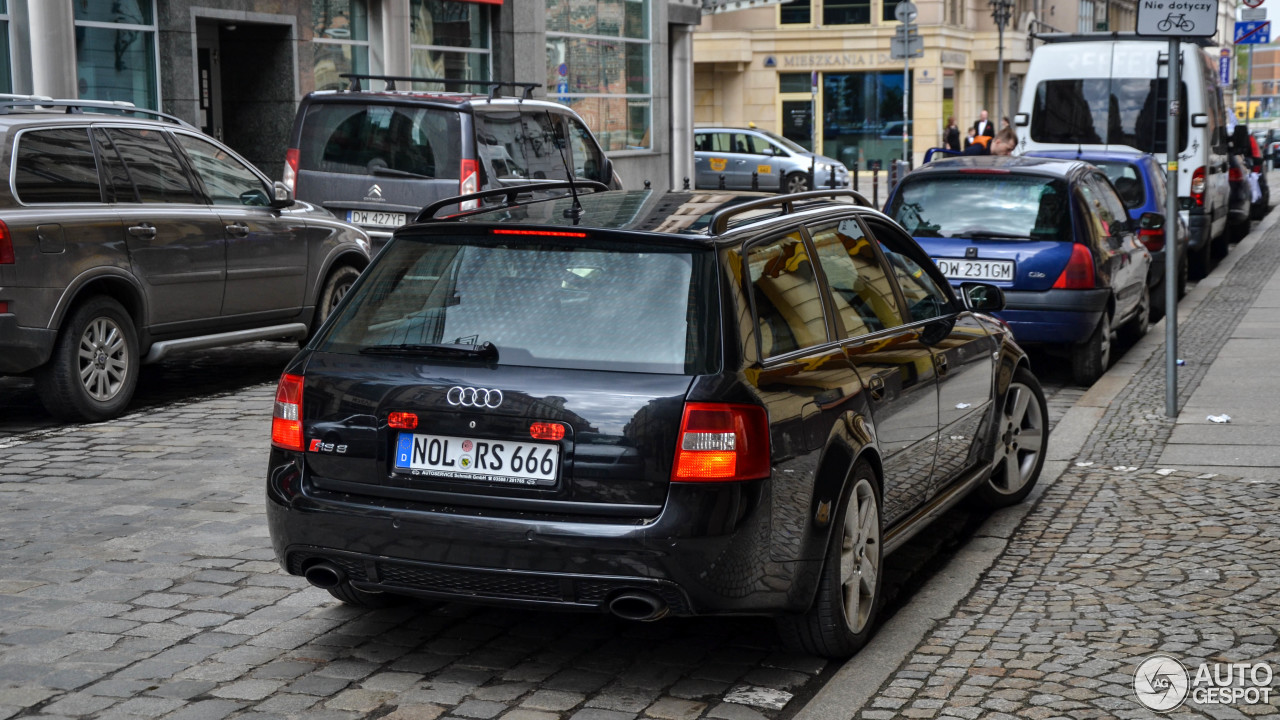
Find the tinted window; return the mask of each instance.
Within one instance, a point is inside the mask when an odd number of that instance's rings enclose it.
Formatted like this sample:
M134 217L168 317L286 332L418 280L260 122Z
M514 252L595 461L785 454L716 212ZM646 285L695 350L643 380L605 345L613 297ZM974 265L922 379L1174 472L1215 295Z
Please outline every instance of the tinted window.
M186 152L197 175L201 180L213 204L225 205L269 206L270 202L264 183L255 173L218 146L195 137L179 133L174 136Z
M1144 181L1137 167L1129 163L1114 161L1089 161L1104 171L1127 208L1135 208L1143 206L1146 202Z
M587 129L579 121L572 119L566 119L570 129L570 137L572 145L574 168L577 177L608 183L611 178L605 176L603 155Z
M21 134L16 154L15 187L19 200L24 203L57 203L102 202L97 168L87 128L66 128L62 129L31 131Z
M166 140L164 132L152 129L120 128L108 128L107 132L124 163L128 178L136 192L138 201L144 203L193 203L197 201L186 172L173 150ZM127 187L116 181L117 202L129 202Z
M900 237L899 232L881 224L872 224L872 230L880 241L880 247L904 296L910 321L920 321L940 317L948 313L950 300L941 283L913 257L907 246L911 239Z
M1028 175L955 174L943 175L909 176L887 210L909 234L918 237L1003 237L1071 241L1071 230L1065 182L1059 179Z
M835 226L816 231L813 235L815 251L831 292L835 315L840 318L846 339L902 324L892 285L879 261L869 239L855 219L847 219Z
M1030 131L1032 139L1038 142L1096 145L1105 144L1129 146L1144 152L1164 153L1167 140L1166 120L1167 102L1165 84L1162 80L1142 78L1096 78L1042 81L1036 88ZM1186 112L1180 114L1180 151L1186 149L1188 137ZM1185 99L1187 91L1184 83L1179 96Z
M558 140L554 122L559 122L548 113L501 112L497 113L475 113L477 151L491 177L505 179L568 180L566 165L569 160L569 149Z
M300 139L299 169L362 175L384 171L391 175L403 175L450 179L459 179L462 140L458 113L448 110L380 105L355 105L332 103L312 103L307 110Z
M710 330L709 297L713 295L713 255L709 252L683 252L631 243L614 247L544 244L528 237L515 244L471 244L402 238L391 244L371 268L320 349L352 354L367 346L450 343L495 343L502 365L697 374L707 372L713 359L706 335Z
M779 239L752 247L746 252L762 357L770 357L826 342L828 338L819 287L806 249L798 232Z
M1100 224L1099 228L1101 237L1111 237L1119 234L1117 229L1112 226L1118 222L1126 222L1128 218L1127 212L1112 189L1100 178L1096 176L1090 176L1086 182L1081 183L1083 194L1090 214L1096 217L1096 221Z

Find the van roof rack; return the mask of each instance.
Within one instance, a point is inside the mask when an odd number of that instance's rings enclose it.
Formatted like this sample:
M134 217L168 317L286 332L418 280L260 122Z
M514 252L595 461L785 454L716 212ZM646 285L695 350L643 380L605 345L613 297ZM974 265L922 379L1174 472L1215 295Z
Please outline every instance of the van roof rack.
M728 222L732 217L750 211L780 205L782 206L782 214L790 214L796 212L795 201L822 199L830 199L846 197L853 199L855 205L874 209L876 207L862 194L852 190L817 190L774 197L767 197L732 206L718 211L712 215L708 225L710 235L715 236L721 235L727 230Z
M519 196L532 193L559 189L588 190L594 193L608 191L609 187L602 182L587 180L559 181L539 182L496 188L440 200L424 207L416 217L415 222L425 222L433 220L455 219L471 213L461 213L436 219L435 214L443 208L473 200L481 200L493 197L505 196L505 203L500 206L480 206L475 212L496 210L519 205Z
M399 76L344 73L338 76L350 80L348 91L357 92L362 90L360 79L381 80L386 82L385 91L396 91L395 82L427 82L441 84L447 86L479 87L487 89L489 99L496 99L498 88L507 87L523 89L522 99L531 99L533 90L543 86L538 83L495 81L484 81L453 79L413 76Z
M0 95L0 115L8 114L11 108L65 108L66 114L78 114L86 112L101 112L106 114L110 111L136 114L170 122L189 128L195 129L192 125L177 116L145 108L140 108L126 101L102 101L63 99L55 99L31 95Z
M1147 41L1167 43L1167 38L1138 35L1134 32L1109 31L1108 32L1064 33L1059 32L1039 33L1031 33L1032 38L1048 43L1093 42L1110 40ZM1192 42L1202 47L1211 47L1217 44L1210 38L1197 37L1199 38L1182 38L1182 42Z

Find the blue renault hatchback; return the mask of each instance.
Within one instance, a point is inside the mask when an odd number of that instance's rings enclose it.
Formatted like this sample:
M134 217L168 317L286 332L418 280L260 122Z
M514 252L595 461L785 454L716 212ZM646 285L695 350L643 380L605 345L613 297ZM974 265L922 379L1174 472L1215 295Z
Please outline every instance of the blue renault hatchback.
M1083 161L1024 157L968 156L933 162L910 173L890 196L885 211L912 234L954 286L973 281L989 282L1003 289L1007 307L996 315L1009 325L1021 344L1040 344L1069 355L1075 382L1090 385L1108 368L1115 329L1135 339L1146 333L1152 301L1147 280L1151 256L1139 238L1139 223L1130 219L1126 207L1103 170Z
M1083 160L1100 168L1106 173L1128 210L1130 219L1139 223L1139 239L1151 252L1152 260L1148 276L1152 304L1151 321L1157 321L1165 315L1165 250L1168 228L1171 224L1165 217L1167 184L1164 169L1152 154L1118 151L1037 151L1027 156ZM1176 297L1180 300L1186 293L1188 278L1188 260L1189 236L1185 223L1179 218L1173 223L1176 227Z

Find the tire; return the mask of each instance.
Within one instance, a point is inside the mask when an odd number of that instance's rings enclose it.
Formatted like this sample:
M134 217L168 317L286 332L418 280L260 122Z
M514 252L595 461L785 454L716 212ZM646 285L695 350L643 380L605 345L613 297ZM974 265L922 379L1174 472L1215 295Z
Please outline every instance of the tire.
M1156 323L1164 317L1166 312L1165 306L1166 302L1165 294L1166 290L1166 280L1162 279L1157 287L1153 290L1149 290L1150 302L1149 323Z
M78 306L65 321L58 335L50 360L35 375L37 392L45 408L57 419L75 422L98 422L119 416L129 404L137 384L140 362L137 335L132 318L118 301L106 296L95 296Z
M1189 270L1188 261L1185 254L1178 263L1177 292L1177 299L1180 300L1186 296L1189 276Z
M387 593L362 591L346 581L336 587L327 589L329 593L344 604L365 609L378 609L390 607L401 604L406 600L401 596Z
M1123 339L1130 344L1135 343L1147 334L1150 325L1152 304L1150 288L1144 280L1142 284L1142 295L1140 299L1138 308L1134 316L1127 321L1120 329Z
M1084 386L1092 385L1106 370L1109 364L1111 347L1111 319L1108 312L1104 312L1089 339L1073 348L1072 357L1072 372L1073 380L1076 384Z
M1213 257L1212 247L1214 243L1207 240L1191 259L1192 263L1191 270L1195 279L1202 279L1210 273L1215 265Z
M360 271L349 265L343 265L332 269L327 277L318 301L312 326L311 335L315 334L360 275Z
M808 178L805 174L793 172L785 176L782 188L782 193L789 194L807 191L809 189Z
M836 659L849 657L863 647L873 634L883 595L883 554L881 541L883 526L875 473L865 460L859 460L854 466L839 505L838 523L833 525L829 544L813 606L804 614L779 618L778 629L784 643L805 653Z
M996 509L1018 504L1024 500L1034 487L1044 464L1049 434L1047 403L1039 379L1027 367L1018 367L998 412L996 448L991 476L976 488L974 497L987 508Z

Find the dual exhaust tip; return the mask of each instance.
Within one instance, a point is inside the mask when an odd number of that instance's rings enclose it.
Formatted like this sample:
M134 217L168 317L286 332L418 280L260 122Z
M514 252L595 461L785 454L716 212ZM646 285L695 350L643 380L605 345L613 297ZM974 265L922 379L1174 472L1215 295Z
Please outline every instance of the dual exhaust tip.
M607 602L607 610L618 618L635 621L654 621L664 617L670 612L666 601L651 592L638 590L620 592ZM341 569L326 560L309 565L303 572L303 576L312 586L330 591L346 582L346 573Z

